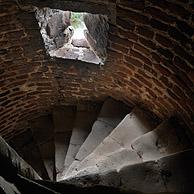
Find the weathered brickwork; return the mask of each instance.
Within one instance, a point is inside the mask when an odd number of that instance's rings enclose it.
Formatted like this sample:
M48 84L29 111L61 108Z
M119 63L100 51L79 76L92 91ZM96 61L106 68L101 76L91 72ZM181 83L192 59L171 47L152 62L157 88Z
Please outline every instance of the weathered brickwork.
M108 58L106 64L101 67L76 61L51 59L46 55L40 33L33 12L28 12L20 9L14 1L8 0L0 0L0 134L7 138L26 129L28 119L51 110L55 105L73 103L80 101L99 101L105 99L108 95L121 100L130 104L138 104L152 111L160 117L165 118L175 114L180 117L194 130L193 124L194 116L194 69L194 27L193 0L187 0L181 1L168 0L158 1L154 0L142 1L115 0L109 1L92 1L95 3L110 5L115 7L117 13L116 18L116 24L110 23L108 54ZM99 10L95 6L95 11Z

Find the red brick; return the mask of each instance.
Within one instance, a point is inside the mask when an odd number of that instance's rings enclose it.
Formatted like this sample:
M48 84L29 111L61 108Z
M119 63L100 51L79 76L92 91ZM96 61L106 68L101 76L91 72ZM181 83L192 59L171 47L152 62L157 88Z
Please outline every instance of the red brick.
M166 0L162 1L150 0L144 8L145 1L134 1L120 0L120 5L117 1L117 22L118 26L110 24L110 43L108 51L108 59L104 66L93 65L79 61L67 60L52 60L43 54L44 45L43 45L37 22L32 13L28 13L25 19L13 2L9 1L9 5L5 12L12 7L12 13L17 13L16 15L9 13L1 12L0 21L2 21L0 39L0 44L2 56L0 62L0 94L10 90L9 94L3 94L0 100L4 106L0 106L0 117L4 119L0 121L0 127L3 134L10 137L26 128L26 120L31 118L35 114L39 115L57 104L89 100L103 100L108 95L120 99L125 99L126 103L139 104L146 108L153 109L153 112L162 117L168 117L174 112L178 113L189 122L191 120L194 88L193 85L193 73L192 73L194 57L192 49L194 49L193 39L192 35L193 31L194 17L192 11L192 3L186 5L187 0L172 1ZM129 54L125 53L127 49L132 49ZM24 83L27 91L22 91ZM19 40L25 34L26 37ZM1 16L6 13L7 17ZM108 0L115 3L115 0ZM158 34L153 37L153 33Z
M127 7L131 9L138 10L144 10L145 6L145 1L143 0L135 1L121 0L119 1L119 5L121 5L125 7Z
M130 54L136 58L139 59L144 63L151 66L152 64L152 63L149 59L137 52L132 49L131 48Z
M194 70L190 70L192 71L188 72L188 76L190 80L194 83Z
M135 27L135 23L127 19L122 19L118 17L116 19L117 26L120 27L121 27L126 30L133 31Z
M158 71L163 75L170 76L171 74L171 72L166 68L160 64L156 64L158 65L155 65L156 70Z
M118 36L110 34L109 37L110 40L114 43L116 43L122 45L122 46L127 48L131 47L133 43L127 39L126 38L122 38Z
M170 15L165 12L164 12L159 9L158 8L149 6L150 7L146 7L145 12L145 13L149 14L154 18L156 18L163 21L171 24L175 22L176 20L176 18Z
M186 72L186 73L191 71L191 69L184 60L177 56L175 56L173 60L173 64L176 66L182 71Z
M146 48L143 46L139 44L134 44L134 49L138 51L140 53L144 54L145 56L149 56L150 55L150 51Z
M184 19L189 19L190 15L190 13L183 7L182 6L175 3L172 3L165 0L161 1L150 0L155 6L159 6L158 7L163 9L164 10L169 10L170 12L171 13L172 13L181 17Z
M174 49L175 53L185 60L189 62L191 65L192 66L193 66L194 56L193 56L189 53L182 47L178 45L175 45Z
M124 64L132 70L135 71L136 69L136 67L132 64L130 62L128 63L124 62Z
M170 97L174 99L179 100L179 97L175 94L169 89L167 89L167 91Z
M179 41L184 45L188 43L190 43L190 39L185 35L178 30L174 27L170 27L168 31L168 32L171 37L172 38L177 41Z
M172 83L169 82L168 77L162 76L161 75L160 80L161 80L163 84L167 86L167 88L171 88L172 87Z
M178 75L171 75L171 78L176 85L177 83L177 85L182 87L183 88L187 87L187 86Z
M129 49L125 47L124 47L121 45L115 43L111 43L111 49L114 50L115 50L124 54L127 54ZM130 46L129 45L129 47L130 47Z
M154 28L159 30L164 31L166 32L169 28L170 27L166 24L160 21L155 19L151 19L150 21L150 25Z
M140 69L138 69L137 73L138 73L144 77L146 79L151 80L151 76L147 74L148 73Z
M142 36L144 36L144 37L152 39L154 35L154 33L150 28L143 26L136 26L136 32Z
M155 77L157 77L157 73L152 67L152 66L145 64L143 65L143 69L151 74Z
M189 36L192 36L194 33L194 28L186 23L186 22L178 20L177 21L177 25L178 29Z
M136 22L142 24L149 24L149 18L146 16L130 10L125 9L118 7L117 10L117 15L118 17L132 20L134 22Z
M107 59L108 61L113 59L114 60L121 60L123 58L123 54L122 54L110 49L108 49L108 58Z
M129 31L125 31L121 29L118 29L120 35L123 37L132 41L137 41L138 37L134 32Z
M136 59L132 57L124 56L124 58L127 63L131 63L133 65L137 67L142 67L143 65L143 63Z
M156 33L156 38L155 36L156 41L162 45L163 46L168 48L172 48L173 46L172 41L168 38L164 37L163 35L157 34Z
M122 71L129 77L133 75L133 70L132 72L131 68L127 67L129 66L125 64L125 67L124 65L119 69ZM112 80L111 79L111 81L112 81Z
M157 96L150 88L146 87L146 91L150 94L149 95L156 99L157 97Z
M151 88L152 86L151 81L150 83L150 79L149 81L147 80L142 76L138 74L135 74L135 77L139 80L144 84Z
M132 78L130 79L132 82L133 83L138 87L141 88L142 86L142 84L137 80L139 79Z
M186 98L186 97L183 91L182 92L182 88L181 90L178 86L174 85L172 89L172 90L175 94L181 98Z
M158 48L157 49L158 53L166 58L170 60L173 58L173 54L169 49L165 49L160 47Z

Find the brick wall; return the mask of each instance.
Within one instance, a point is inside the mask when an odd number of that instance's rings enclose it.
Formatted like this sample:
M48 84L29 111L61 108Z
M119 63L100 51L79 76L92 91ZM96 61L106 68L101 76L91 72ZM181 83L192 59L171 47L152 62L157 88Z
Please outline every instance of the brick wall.
M104 2L108 10L109 4L116 9L116 23L110 23L108 58L106 64L102 67L77 61L51 59L46 55L38 26L33 13L20 10L14 1L8 0L0 0L0 134L7 138L26 129L28 119L43 113L51 111L53 106L60 104L71 104L80 101L97 101L104 100L107 96L111 96L115 98L131 104L138 104L147 109L152 111L160 117L165 118L175 114L183 119L193 131L194 94L194 69L194 15L193 13L194 5L193 1L187 0L166 0L160 1L152 0L142 1L144 0L95 1L95 11L98 11L97 3L99 3L99 13ZM35 0L35 5L40 5ZM81 3L88 3L86 0ZM91 9L92 1L89 4ZM51 8L55 6L50 4Z

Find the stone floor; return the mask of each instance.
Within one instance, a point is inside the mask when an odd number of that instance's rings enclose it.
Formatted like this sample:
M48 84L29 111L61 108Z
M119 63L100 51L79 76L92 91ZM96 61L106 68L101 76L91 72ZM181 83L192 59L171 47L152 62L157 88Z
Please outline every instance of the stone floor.
M91 63L100 64L101 62L101 61L90 48L83 47L79 47L73 46L72 44L67 46L67 45L60 48L59 49L50 51L49 53L51 57L54 57L68 59L79 60Z

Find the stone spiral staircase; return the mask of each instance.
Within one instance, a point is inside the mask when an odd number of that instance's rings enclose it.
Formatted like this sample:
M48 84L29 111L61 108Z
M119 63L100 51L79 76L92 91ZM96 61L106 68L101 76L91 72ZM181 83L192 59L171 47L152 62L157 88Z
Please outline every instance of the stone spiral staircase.
M18 178L27 187L20 193L30 193L28 183L34 189L32 193L38 191L38 193L98 193L102 192L109 193L171 193L190 194L194 193L194 182L193 178L194 170L193 166L194 162L194 153L192 144L184 129L177 124L173 119L157 122L155 118L143 110L137 107L130 108L121 102L109 98L101 105L97 104L90 106L83 105L58 107L54 109L52 115L46 115L30 121L31 128L24 133L17 136L9 141L10 145L18 152L20 156L32 166L42 179L38 175L32 178L30 184L23 175ZM16 186L22 190L18 180Z

